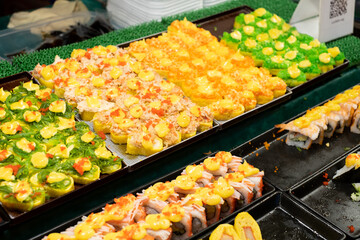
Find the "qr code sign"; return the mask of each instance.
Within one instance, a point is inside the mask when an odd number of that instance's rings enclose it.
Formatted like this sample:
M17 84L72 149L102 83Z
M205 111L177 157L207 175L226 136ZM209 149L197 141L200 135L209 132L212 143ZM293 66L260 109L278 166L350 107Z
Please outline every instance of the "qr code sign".
M346 0L331 0L330 3L330 19L340 16L341 16L347 13L348 1Z

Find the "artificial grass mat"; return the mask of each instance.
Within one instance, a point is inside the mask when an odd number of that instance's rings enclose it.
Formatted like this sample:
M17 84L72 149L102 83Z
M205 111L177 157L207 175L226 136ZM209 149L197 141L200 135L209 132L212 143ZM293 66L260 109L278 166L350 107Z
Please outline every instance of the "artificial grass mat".
M186 17L188 20L192 21L206 17L244 5L248 5L254 9L261 7L265 8L270 12L275 13L283 18L288 22L290 19L296 7L296 3L291 0L233 0L214 6L163 18L160 22L154 21L118 30L80 42L58 47L37 51L30 53L17 56L13 58L12 65L8 64L0 64L2 77L21 72L33 70L37 63L48 65L52 63L56 55L65 58L69 57L73 49L82 48L91 48L97 45L116 45L166 30L172 21ZM360 51L353 51L360 47L360 39L353 36L348 36L328 43L328 47L337 46L343 51L346 57L350 62L350 66L360 64Z

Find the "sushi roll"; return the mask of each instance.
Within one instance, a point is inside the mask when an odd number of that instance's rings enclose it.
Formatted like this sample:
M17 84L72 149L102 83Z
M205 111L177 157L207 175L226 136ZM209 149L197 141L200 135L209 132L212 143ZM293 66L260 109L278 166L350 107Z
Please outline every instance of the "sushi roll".
M298 67L303 73L304 71L307 80L310 80L320 75L321 74L321 70L320 69L316 64L312 64L308 59L304 60L303 60L298 63Z
M180 198L181 198L188 194L192 194L196 192L196 190L198 187L195 181L190 175L180 175L174 180L172 182L174 186L174 191L179 194Z
M305 60L305 56L297 50L290 50L286 52L283 56L283 58L292 62L292 63L296 63L297 64L302 61Z
M205 209L207 223L209 226L216 222L220 219L221 210L221 206L224 204L224 200L217 194L215 192L214 188L206 187L202 188L199 188L195 194L196 195L201 198L203 205Z
M353 116L352 123L350 127L350 131L354 133L360 134L360 108L359 108L354 112Z
M64 231L60 233L52 233L47 237L43 238L49 240L54 239L92 239L90 238L97 239L104 239L107 235L115 232L115 228L109 224L105 220L105 216L103 212L97 213L92 213L88 216L83 216L81 221L80 221L74 226L68 228Z
M251 56L253 52L258 51L260 48L261 47L254 38L253 38L250 37L245 40L240 42L239 46L238 44L238 49L240 50L241 54L243 54L245 56ZM251 31L249 30L248 30L249 32Z
M252 14L256 17L263 19L268 19L272 17L274 15L268 11L264 8L258 8L251 13Z
M241 40L245 38L242 37L242 33L238 30L234 30L232 33L224 32L222 38L221 37L221 42L224 43L230 48L234 50L237 50L238 48L238 46Z
M245 112L245 108L242 104L238 103L237 103L231 99L221 99L221 100L214 102L209 105L208 106L214 115L215 119L217 119L220 121L225 121L233 118L240 115Z
M144 223L144 226L146 229L147 234L154 238L154 240L170 240L172 237L172 233L171 222L162 214L151 214L146 216ZM139 223L143 223L144 222L139 222Z
M262 66L265 60L265 59L270 58L273 56L274 56L275 52L273 48L271 47L265 47L261 49L258 50L260 51L255 51L252 56L253 56L255 62L255 66Z
M192 180L194 180L199 187L203 187L209 184L213 181L214 177L211 173L207 172L202 165L190 165L185 168L185 170L180 174L190 176Z
M321 132L319 127L314 124L312 124L310 120L305 117L301 117L297 119L286 124L279 124L274 126L285 130L289 130L286 140L287 145L292 146L294 146L305 149L309 149L311 145L315 140L319 138Z
M210 157L205 159L202 165L206 171L214 176L216 180L220 176L224 177L228 171L227 165L219 158L214 157Z
M44 203L47 195L43 187L39 186L32 186L28 181L24 180L18 180L14 181L0 181L0 200L2 204L6 209L25 212L29 211L39 206ZM12 167L8 166L9 167L0 167L0 171L4 178L5 175L10 175Z
M226 179L229 183L240 195L235 204L235 208L237 209L242 207L245 205L250 203L255 198L256 194L255 189L254 190L255 185L253 182L246 178L244 176L241 172L236 172L234 173L230 173L226 178Z
M240 193L236 191L235 190L226 179L225 179L221 177L211 185L209 186L214 187L216 193L223 198L224 202L221 206L220 215L221 219L222 218L229 215L230 214L235 211L237 202L240 198Z
M145 211L140 205L135 203L138 201L134 195L128 194L129 195L115 199L114 198L115 204L108 204L105 206L104 211L106 222L114 226L116 230L120 230L126 226L130 225L134 223L137 215L137 220L140 220L146 217Z
M306 82L306 75L300 70L296 64L290 66L286 69L280 70L277 75L280 78L284 80L289 87L294 87L302 84Z
M243 161L241 157L233 156L230 152L220 151L219 152L215 154L215 158L221 159L222 163L225 163L228 169L228 172L231 172L238 171L238 167L242 162Z
M335 61L327 51L326 52L320 53L316 55L313 55L309 57L309 60L315 64L318 64L318 66L320 69L322 73L332 70L335 64Z
M146 226L147 228L146 224L142 223L136 223L131 225L130 225L117 232L115 232L109 233L104 236L104 239L108 240L117 239L123 239L136 240L136 239L151 240L155 238L147 232Z
M332 58L334 58L335 62L335 66L339 66L340 65L344 62L345 58L345 56L343 52L340 52L339 48L338 47L334 47L332 48L328 48L328 52L329 52Z
M34 184L36 186L43 186L46 191L50 197L58 197L68 193L74 190L75 188L74 184L74 180L72 177L60 172L52 171L50 169L46 169L36 173L30 177L30 183Z
M249 13L250 14L247 14L242 13L237 16L236 17L234 23L234 29L238 29L242 27L247 25L250 26L254 26L257 24L255 23L261 20L253 14Z
M286 41L279 39L276 40L272 42L272 46L276 51L276 55L281 55L281 56L287 52L285 51L288 51L290 49L287 43L286 42Z
M88 184L95 181L99 179L100 175L100 167L91 162L89 158L85 157L78 157L80 158L73 159L69 159L65 161L61 164L62 168L61 166L62 171L73 178L75 183L82 184Z
M249 180L255 184L254 188L255 192L255 198L258 198L262 196L263 184L263 180L264 172L259 170L260 169L256 168L245 161L238 167L238 171L243 174L245 178Z
M281 70L285 70L290 67L291 63L290 61L284 59L282 56L278 55L275 55L271 57L266 59L264 62L263 67L269 69L270 73L273 75L277 75Z
M189 211L188 212L186 208L179 202L175 203L171 203L164 207L164 208L161 213L171 222L171 226L173 235L172 239L186 239L190 237L193 233L192 232L192 217Z
M192 224L191 222L192 228L192 234L194 235L196 234L207 227L207 222L206 218L205 209L204 207L196 204L190 204L184 206L185 210L191 214L192 218Z
M163 151L163 143L162 139L156 136L154 136L150 134L142 132L136 134L135 133L130 135L127 140L126 153L133 155L141 155L148 156L161 151L162 149Z

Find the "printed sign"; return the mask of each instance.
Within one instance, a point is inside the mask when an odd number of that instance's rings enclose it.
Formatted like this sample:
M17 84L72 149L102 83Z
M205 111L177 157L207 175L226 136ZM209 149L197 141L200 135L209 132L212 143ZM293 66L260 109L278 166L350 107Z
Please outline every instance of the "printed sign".
M299 32L307 33L322 42L327 42L332 40L352 33L354 24L355 0L301 0L298 5L289 23L297 28Z

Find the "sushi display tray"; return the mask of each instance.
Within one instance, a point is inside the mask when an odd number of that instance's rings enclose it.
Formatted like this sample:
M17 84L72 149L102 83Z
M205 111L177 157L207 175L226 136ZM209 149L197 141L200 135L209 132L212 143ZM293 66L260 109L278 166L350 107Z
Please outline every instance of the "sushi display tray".
M251 164L267 172L265 178L276 187L283 191L287 191L293 186L305 180L322 168L330 164L338 158L350 152L355 148L359 146L360 140L360 134L351 133L348 127L345 128L343 133L336 133L330 138L325 138L322 145L314 144L307 150L298 148L293 146L288 146L285 142L287 131L281 131L277 128L273 128L232 150L231 153L244 158ZM286 121L286 123L302 116L306 113L306 111ZM313 107L324 105L329 99Z
M339 74L349 66L349 62L346 58L341 65L335 67L331 70L312 79L298 86L294 87L287 87L287 90L285 94L273 100L268 103L262 105L258 105L253 109L229 120L223 121L217 121L221 128L227 128L257 114L282 103L288 101L291 97L300 95L300 94L305 92L305 90L309 90L314 88L330 80L334 77ZM255 10L245 5L207 17L193 21L197 26L205 29L209 31L220 40L220 39L224 32L230 32L232 31L235 19L239 14L243 13L247 14ZM159 36L166 31L149 35L141 38L126 42L117 45L117 47L126 48L133 42L146 39L154 38Z
M336 240L345 239L345 234L331 225L325 222L315 214L303 207L285 193L275 192L266 198L255 204L245 209L257 222L261 230L262 238L264 239L281 240L285 239L289 240L292 239L296 240L305 239L317 239ZM209 239L211 231L202 237L202 239ZM226 223L234 225L234 217Z
M268 196L275 192L275 187L273 186L264 179L263 185L264 183L263 189L262 196L254 200L250 203L240 208L235 210L234 212L211 225L195 234L188 239L194 240L199 238L207 232L215 229L217 225L228 221L233 218L239 213L243 211L248 207L262 201ZM73 226L82 220L82 216L87 216L91 213L94 213L102 211L106 204L113 204L115 201L111 201L105 204L102 204L83 214L82 215L68 221L59 226L58 226L30 239L35 240L41 240L45 236L51 233L56 232L60 232L64 231L69 227ZM146 189L158 182L164 182L173 180L182 173L186 169L184 167L157 179L134 190L126 194L123 194L124 197L128 194L132 194L136 195L138 193L142 193L144 189ZM208 156L200 159L192 163L188 164L189 165L199 164L199 163L203 162L206 158L214 156L216 152Z
M72 200L73 199L99 187L124 175L128 173L129 169L126 163L122 160L122 168L113 173L109 174L102 174L99 179L91 183L85 185L75 184L75 189L67 194L61 196L47 201L43 204L27 212L21 212L10 210L2 206L0 202L0 217L4 220L1 222L0 220L0 228L4 227L5 228L15 225L33 218L47 211ZM18 86L23 82L27 82L31 80L36 83L39 84L27 71L4 78L0 79L0 88L10 91L17 86ZM8 222L10 224L4 224Z
M355 239L360 237L360 210L359 212L360 202L353 202L350 196L355 190L352 185L353 181L350 179L345 177L333 180L332 179L336 172L344 166L346 156L343 156L327 167L322 169L319 171L309 179L302 183L290 189L291 196L308 207L322 217L322 218L331 223L340 229L350 237ZM360 149L360 148L351 151L357 153ZM351 226L354 226L354 232L350 231ZM359 181L360 177L356 179Z
M201 19L194 21L198 27L201 27L211 32L211 34L215 36L220 40L224 32L232 32L234 23L237 16L242 13L246 14L255 11L251 7L244 5L224 12ZM341 65L335 67L331 70L300 85L295 87L290 87L291 90L294 96L304 92L306 90L311 89L330 80L341 72L349 66L349 62L346 58Z

